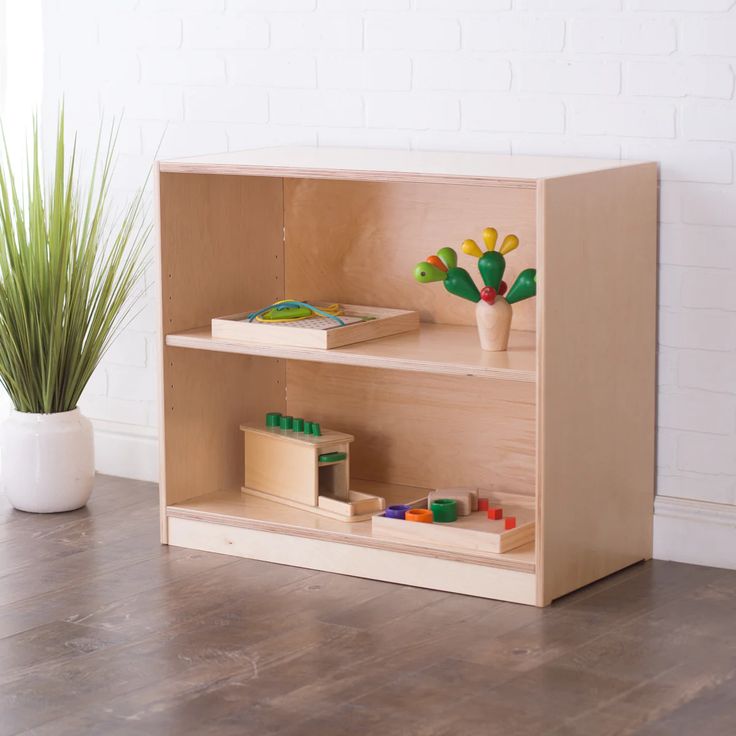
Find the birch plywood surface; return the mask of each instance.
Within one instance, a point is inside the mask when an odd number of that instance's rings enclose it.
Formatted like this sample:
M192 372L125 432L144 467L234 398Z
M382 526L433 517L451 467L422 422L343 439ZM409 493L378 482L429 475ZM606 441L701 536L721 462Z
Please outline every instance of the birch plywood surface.
M206 323L215 315L238 311L246 298L267 303L283 296L282 192L280 179L163 174L158 178L160 205L160 270L162 335ZM283 366L279 361L235 355L201 353L164 346L162 353L161 432L161 507L192 496L232 485L242 476L242 442L237 429L240 422L260 416L262 411L283 409L285 391Z
M505 279L509 285L520 271L536 265L536 206L534 189L492 188L456 185L284 179L284 210L286 234L286 292L290 298L378 305L391 308L419 310L421 321L475 326L475 304L449 294L441 283L419 284L412 278L415 265L444 246L450 245L459 252L459 265L468 269L478 285L482 286L475 259L460 252L461 243L469 237L480 241L483 228L494 225L502 238L510 232L518 235L522 244L508 256ZM514 330L531 330L535 329L535 308L533 299L514 305Z
M292 536L388 550L443 559L464 560L474 563L527 572L534 572L534 543L529 544L504 554L438 549L430 545L409 544L402 540L391 540L374 534L371 520L349 523L242 493L237 490L206 494L169 507L167 511L168 517L210 522L227 527L236 527L274 533L273 545L286 544L287 537ZM360 483L359 488L387 498L387 503L411 502L421 496L422 490L414 488Z
M318 494L316 448L308 443L284 441L281 437L256 432L246 431L244 435L245 452L244 457L245 471L244 480L245 486L306 505L316 506Z
M651 556L651 544L654 479L656 280L656 166L644 165L615 171L545 182L540 193L543 204L543 258L541 274L542 338L540 378L540 558L543 570L544 600L548 601L632 563ZM558 288L560 284L574 284L574 288Z
M208 324L213 317L241 312L246 302L269 304L283 297L283 250L282 187L280 179L262 178L235 178L201 175L179 175L162 173L160 177L161 284L164 334Z
M236 175L286 175L291 176L375 180L391 180L436 181L440 179L463 179L492 185L500 183L532 186L540 179L627 166L631 163L617 160L544 156L512 156L475 152L407 151L388 149L365 149L342 147L317 147L299 146L265 148L174 159L161 162L161 170L196 173L216 173Z
M199 494L241 485L243 477L243 436L239 429L240 422L248 419L254 422L261 420L266 411L285 411L285 365L277 360L167 348L164 356L167 381L163 411L166 424L165 440L162 444L163 463L166 469L166 482L162 489L163 504L172 504Z
M480 349L477 328L466 326L423 324L419 330L330 350L242 342L213 338L209 326L170 335L166 338L167 345L209 351L266 356L304 361L325 362L346 365L386 368L397 370L489 378L498 378L509 381L535 382L537 368L536 333L512 330L508 350L504 352L488 352Z
M351 470L354 477L431 488L466 485L533 496L535 484L535 384L489 381L481 379L431 375L290 361L287 367L287 411L291 415L317 417L327 426L350 432L356 437L351 449Z

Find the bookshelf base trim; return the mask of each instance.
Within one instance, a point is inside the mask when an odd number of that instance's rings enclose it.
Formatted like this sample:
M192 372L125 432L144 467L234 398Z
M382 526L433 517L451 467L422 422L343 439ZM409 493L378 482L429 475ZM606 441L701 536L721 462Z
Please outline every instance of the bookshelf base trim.
M536 605L536 574L510 570L365 547L348 547L341 543L294 536L191 519L168 517L168 537L170 545L334 573L529 605Z

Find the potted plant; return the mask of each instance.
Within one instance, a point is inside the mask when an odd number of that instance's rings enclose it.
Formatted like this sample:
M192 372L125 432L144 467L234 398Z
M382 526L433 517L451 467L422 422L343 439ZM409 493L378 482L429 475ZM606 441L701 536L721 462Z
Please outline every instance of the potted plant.
M113 123L105 133L101 125L93 163L84 188L79 181L76 136L68 153L65 142L63 109L57 121L53 175L46 186L42 170L39 129L35 120L22 184L15 175L6 144L0 156L0 381L11 398L13 410L0 429L0 484L14 508L34 512L61 512L83 507L90 497L94 476L94 447L91 423L78 411L77 402L98 363L135 306L134 290L144 270L142 251L150 231L142 209L142 189L120 216L111 220L109 194L118 126Z

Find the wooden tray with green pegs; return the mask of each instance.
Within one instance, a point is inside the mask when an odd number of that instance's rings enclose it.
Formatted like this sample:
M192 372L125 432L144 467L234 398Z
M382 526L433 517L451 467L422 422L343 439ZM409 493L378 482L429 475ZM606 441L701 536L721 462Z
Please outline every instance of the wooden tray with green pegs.
M212 319L212 337L216 339L252 343L329 349L415 330L419 328L419 315L416 311L343 304L344 314L340 318L347 324L341 325L334 320L317 315L313 318L281 323L249 321L247 312ZM320 302L314 302L314 307L328 306Z

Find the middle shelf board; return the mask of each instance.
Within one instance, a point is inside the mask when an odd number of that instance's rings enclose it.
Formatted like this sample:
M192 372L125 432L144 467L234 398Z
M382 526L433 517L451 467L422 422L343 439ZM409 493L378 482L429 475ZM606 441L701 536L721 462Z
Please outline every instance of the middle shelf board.
M422 323L419 330L328 350L313 348L242 342L213 338L209 326L166 335L166 345L176 347L316 362L439 374L470 376L533 383L537 375L536 332L512 331L508 350L503 352L485 352L480 349L476 327Z
M237 489L203 495L167 507L167 516L218 523L228 526L248 528L280 534L327 540L353 545L398 551L410 554L448 559L526 572L535 572L535 547L533 542L501 554L489 552L473 552L450 549L440 549L401 540L388 539L384 536L373 534L371 521L346 523L266 500L245 495ZM382 495L388 504L405 503L426 495L427 489L381 483L354 479L350 486L358 491ZM506 494L509 503L533 504L533 499L525 499L515 494Z

